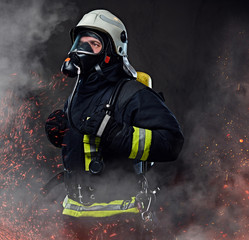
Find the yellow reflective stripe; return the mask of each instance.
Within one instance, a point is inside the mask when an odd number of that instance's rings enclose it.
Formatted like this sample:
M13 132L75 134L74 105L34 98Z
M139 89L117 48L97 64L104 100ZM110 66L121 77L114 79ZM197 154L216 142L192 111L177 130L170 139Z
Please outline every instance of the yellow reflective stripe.
M131 152L129 158L134 159L136 158L138 152L139 142L139 128L135 127L133 127L134 129L132 143L132 147Z
M150 147L151 147L152 135L152 131L147 129L145 129L145 143L143 155L142 154L141 160L144 161L148 159L149 155Z
M98 149L100 142L101 138L99 137L95 137L96 150L98 151Z
M134 129L132 141L132 145L131 152L129 156L130 159L142 160L144 161L148 159L151 145L152 137L152 131L148 129L139 128L137 127L133 127Z
M85 206L86 207L101 206L118 205L122 205L122 204L124 200L116 200L112 201L108 203L94 203L88 206ZM64 208L67 203L79 206L84 206L84 205L80 203L78 203L78 202L71 199L67 196L64 201L63 204L63 206ZM134 203L135 201L135 197L132 197L131 203Z
M63 205L64 209L67 203L72 204L79 206L81 206L83 205L69 198L68 199L68 195L67 195L64 200L63 203Z
M89 171L89 165L91 161L91 153L90 142L89 144L90 140L90 135L84 135L83 141L84 145L85 162L85 170L88 171Z
M62 214L71 216L76 217L106 217L113 216L118 214L131 213L139 213L139 211L136 206L135 208L131 208L126 210L122 210L108 211L81 211L79 212L74 210L66 209L63 210Z
M63 202L63 208L64 206L63 214L65 215L69 215L75 217L106 217L124 213L139 213L139 211L137 207L133 207L126 209L120 210L122 209L114 210L91 210L91 208L95 206L97 207L99 206L100 208L106 206L115 206L119 205L121 206L124 202L124 200L115 200L108 203L95 203L91 205L87 206L85 206L71 199L66 196ZM70 204L71 204L81 207L79 206L84 206L85 209L89 208L89 210L85 210L79 211L71 209L70 208ZM131 200L130 204L135 204L136 197L132 197Z
M83 142L84 146L85 162L85 171L89 171L89 165L91 161L92 157L94 157L96 154L97 153L100 142L100 139L101 138L88 135L84 135Z

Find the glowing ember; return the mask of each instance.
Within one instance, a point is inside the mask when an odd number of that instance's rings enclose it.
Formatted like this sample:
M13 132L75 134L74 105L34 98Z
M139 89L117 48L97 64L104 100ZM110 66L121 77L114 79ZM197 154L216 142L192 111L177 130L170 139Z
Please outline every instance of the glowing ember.
M61 237L60 229L64 228L60 213L55 208L56 205L48 199L42 199L38 191L50 177L54 173L62 170L62 166L59 154L50 154L55 150L49 145L44 132L44 118L42 118L42 114L46 117L47 113L42 113L43 109L42 108L50 105L52 107L63 106L62 100L54 103L52 99L47 96L49 85L39 78L38 74L31 72L32 83L33 89L31 89L25 94L20 95L16 89L9 89L1 99L0 112L0 125L2 126L0 134L1 144L1 159L0 178L1 182L0 187L0 199L1 203L0 210L1 215L0 220L0 224L8 227L0 227L0 239L45 239L50 239L49 232L53 232L53 228L57 228L56 234L51 234L51 239L57 239ZM59 81L59 74L51 81L61 85L67 84L64 78ZM19 75L15 73L11 76L16 77ZM50 153L43 150L50 149ZM55 226L54 222L58 222Z

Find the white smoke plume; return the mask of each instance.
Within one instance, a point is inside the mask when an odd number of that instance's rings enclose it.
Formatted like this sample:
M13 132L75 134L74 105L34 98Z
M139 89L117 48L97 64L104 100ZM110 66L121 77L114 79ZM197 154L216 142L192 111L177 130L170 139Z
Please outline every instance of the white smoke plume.
M1 92L9 86L11 78L15 85L25 85L30 78L28 70L38 69L42 72L44 70L40 60L42 56L42 51L44 47L44 43L48 40L55 31L60 31L59 24L69 19L72 14L76 12L71 4L64 1L57 2L55 3L42 0L42 1L29 0L27 1L16 1L18 0L6 1L1 1L0 18L1 23L0 26L0 49L1 53L0 60L1 64L0 69L0 86ZM13 80L13 75L17 74L19 77ZM37 54L36 54L35 50L39 50Z
M169 211L175 223L180 225L173 239L183 240L194 239L248 239L247 217L248 213L248 129L248 95L249 87L248 80L249 72L245 67L248 62L248 34L245 30L248 23L234 19L226 18L225 24L219 28L219 37L211 42L213 46L213 61L202 62L207 66L200 76L207 84L205 95L207 100L204 106L196 104L197 108L188 113L186 126L192 125L190 139L183 158L187 167L184 173L184 181L172 188L171 196L178 196L174 198L170 198ZM173 209L177 209L174 214ZM176 199L180 202L175 203Z
M54 197L41 199L39 190L49 178L61 169L60 159L51 146L47 151L43 151L47 144L44 129L43 103L49 99L43 94L49 87L41 76L48 76L47 69L45 69L41 60L44 55L46 43L53 34L62 30L59 25L70 19L73 13L78 13L72 3L65 1L56 2L43 0L39 1L32 0L24 1L11 0L13 1L2 0L0 4L0 98L0 154L1 158L0 181L0 196L1 200L0 213L0 239L48 239L55 234L49 226L46 230L41 227L58 209L51 207L52 215L48 216L49 208L53 201L57 201L60 193L55 191ZM54 171L47 171L53 164Z

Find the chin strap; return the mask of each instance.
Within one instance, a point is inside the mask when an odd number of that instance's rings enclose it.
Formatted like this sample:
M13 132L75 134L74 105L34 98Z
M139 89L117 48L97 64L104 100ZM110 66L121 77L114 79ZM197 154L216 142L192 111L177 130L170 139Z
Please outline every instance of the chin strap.
M132 67L128 60L127 56L124 56L123 59L123 68L126 73L130 76L136 79L137 78L137 74L136 70Z
M96 71L100 76L104 76L104 74L102 70L100 65L105 64L103 63L108 64L110 60L111 50L108 49L112 47L111 46L110 40L109 40L105 49L104 53L104 57L99 66L99 63L94 66L94 68Z

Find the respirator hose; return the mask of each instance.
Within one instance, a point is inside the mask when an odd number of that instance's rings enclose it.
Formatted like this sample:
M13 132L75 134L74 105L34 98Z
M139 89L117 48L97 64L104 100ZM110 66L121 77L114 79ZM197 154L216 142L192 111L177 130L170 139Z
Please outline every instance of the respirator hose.
M80 67L76 65L75 65L78 70L77 73L77 79L70 97L68 102L68 106L66 111L68 118L69 124L72 128L75 131L80 134L82 134L82 133L74 124L72 119L71 110L72 104L76 91L77 88L79 83L80 75Z

